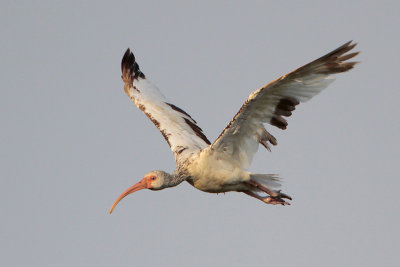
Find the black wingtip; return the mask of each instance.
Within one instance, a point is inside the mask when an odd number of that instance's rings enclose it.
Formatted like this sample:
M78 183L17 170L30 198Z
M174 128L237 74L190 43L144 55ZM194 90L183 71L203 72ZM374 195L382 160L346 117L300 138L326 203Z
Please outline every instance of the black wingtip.
M131 67L135 61L135 58L133 54L130 50L129 48L128 48L125 53L122 59L121 64L121 71L124 72L124 69L128 69L131 68Z
M122 59L121 64L122 77L125 82L125 79L129 77L129 79L133 81L134 80L140 78L145 78L145 75L141 72L138 64L135 59L134 55L128 47Z
M346 61L356 56L360 53L359 51L355 52L347 53L356 47L357 43L353 43L353 41L349 41L327 54L313 61L308 64L300 68L302 69L306 69L313 65L316 68L315 73L326 74L332 74L345 72L353 68L358 62L354 61Z

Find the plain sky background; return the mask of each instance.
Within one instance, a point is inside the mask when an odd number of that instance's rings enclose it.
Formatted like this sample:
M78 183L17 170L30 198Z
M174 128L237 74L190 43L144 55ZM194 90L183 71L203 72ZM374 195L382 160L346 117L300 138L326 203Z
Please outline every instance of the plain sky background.
M400 225L399 176L400 150L399 89L400 7L399 1L135 1L2 1L0 15L0 200L2 204L0 223L0 266L400 266ZM172 102L193 116L210 140L214 140L228 123L251 92L278 77L336 48L349 40L354 40L362 52L356 59L362 62L355 69L342 75L321 94L297 108L286 131L271 130L280 143L269 152L260 148L251 167L252 172L278 173L284 178L283 191L293 197L292 206L270 206L240 193L206 194L186 184L158 192L143 190L124 199L110 216L107 212L116 197L150 170L161 169L172 172L175 166L172 153L159 132L125 95L120 75L120 60L128 46L133 50L143 72Z

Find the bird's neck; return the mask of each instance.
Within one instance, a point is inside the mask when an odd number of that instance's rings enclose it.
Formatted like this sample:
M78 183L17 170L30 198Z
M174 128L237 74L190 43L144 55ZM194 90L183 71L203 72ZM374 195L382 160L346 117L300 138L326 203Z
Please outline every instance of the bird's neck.
M173 173L170 177L169 181L167 186L169 187L173 187L178 185L187 179L186 178L186 177L178 173Z

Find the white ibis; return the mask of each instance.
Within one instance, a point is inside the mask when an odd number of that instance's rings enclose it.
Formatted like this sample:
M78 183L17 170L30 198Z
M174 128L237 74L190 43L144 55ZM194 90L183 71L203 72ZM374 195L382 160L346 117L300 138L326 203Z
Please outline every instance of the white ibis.
M232 191L242 192L269 204L289 205L291 197L278 190L280 186L278 175L272 174L258 174L247 171L260 143L270 151L269 143L277 146L277 140L264 128L264 122L285 130L288 122L283 118L290 116L300 102L305 102L316 95L334 81L334 74L349 71L357 62L347 62L360 52L347 53L357 45L350 41L331 52L277 79L255 91L251 94L237 113L215 141L211 143L191 116L180 108L168 102L156 86L149 82L141 71L132 52L128 48L122 59L121 66L125 92L141 111L142 110L161 132L175 156L176 168L172 174L162 171L152 171L148 173L137 183L129 188L116 199L109 211L110 214L115 207L125 196L142 189L158 190L176 186L185 180L199 190L211 193L218 193Z

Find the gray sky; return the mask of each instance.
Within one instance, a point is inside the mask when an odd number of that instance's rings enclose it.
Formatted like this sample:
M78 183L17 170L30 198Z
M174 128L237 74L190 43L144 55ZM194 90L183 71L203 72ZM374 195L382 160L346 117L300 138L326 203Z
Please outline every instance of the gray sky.
M395 167L399 164L399 69L400 25L398 1L281 1L158 1L94 2L68 1L6 1L0 10L0 85L0 200L3 205L0 226L0 266L288 266L399 266L400 214L398 195L400 183ZM362 52L357 59L362 62L354 70L342 75L325 91L296 110L286 131L271 129L280 144L270 152L260 149L250 170L261 173L279 173L284 179L283 190L294 198L290 207L266 205L243 194L231 193L216 195L200 192L186 183L174 188L158 192L140 191L124 199L111 216L106 213L116 197L152 169L174 170L173 156L159 132L125 95L120 77L120 61L125 50L130 46L147 77L158 86L170 101L193 116L211 140L216 138L251 92L272 80L334 49L349 40L355 40Z

